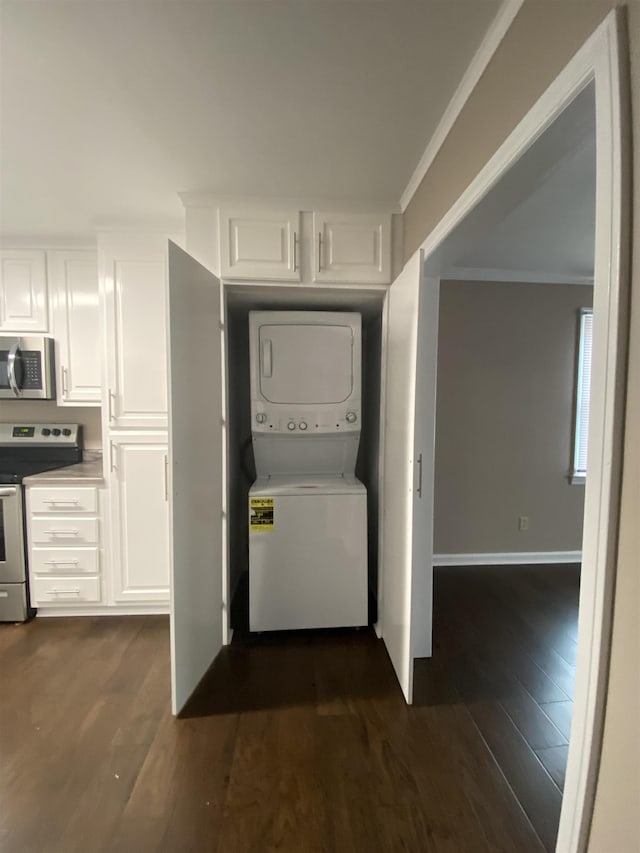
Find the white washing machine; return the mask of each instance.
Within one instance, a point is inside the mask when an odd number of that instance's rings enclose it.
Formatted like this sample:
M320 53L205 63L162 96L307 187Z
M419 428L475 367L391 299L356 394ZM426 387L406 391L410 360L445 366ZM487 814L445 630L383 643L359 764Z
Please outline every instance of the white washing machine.
M250 338L252 438L258 478L249 492L249 629L256 631L367 625L367 488L354 475L360 433L361 405L361 315L349 312L250 312Z
M367 498L365 486L353 476L301 477L259 478L250 490L250 527L249 540L250 556L249 613L251 630L258 631L355 626L365 626L368 620L366 535L367 525Z

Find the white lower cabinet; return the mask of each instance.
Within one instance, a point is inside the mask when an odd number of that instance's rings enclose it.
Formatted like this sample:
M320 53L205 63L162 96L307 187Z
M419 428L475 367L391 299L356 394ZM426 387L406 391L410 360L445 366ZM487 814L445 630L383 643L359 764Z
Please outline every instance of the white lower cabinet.
M101 515L98 488L94 486L43 486L27 487L30 597L32 605L46 611L99 605L105 602L104 585L101 568Z
M141 604L169 601L169 549L168 476L168 450L166 436L132 435L117 437L111 435L109 451L110 479L109 495L111 515L111 546L110 551L112 594L114 602L123 604L127 602Z

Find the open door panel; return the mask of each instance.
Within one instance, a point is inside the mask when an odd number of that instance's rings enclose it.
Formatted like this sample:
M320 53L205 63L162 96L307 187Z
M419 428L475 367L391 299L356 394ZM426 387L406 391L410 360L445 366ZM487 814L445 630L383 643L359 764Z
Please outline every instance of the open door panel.
M169 421L171 576L171 648L172 708L175 715L181 711L222 646L223 467L221 351L220 326L220 282L215 276L176 245L169 242Z
M432 611L431 590L432 586L433 442L435 395L435 344L429 333L437 323L437 282L424 280L422 252L416 252L390 287L388 311L384 481L384 504L383 574L380 605L382 636L406 700L412 702L414 658L431 654Z

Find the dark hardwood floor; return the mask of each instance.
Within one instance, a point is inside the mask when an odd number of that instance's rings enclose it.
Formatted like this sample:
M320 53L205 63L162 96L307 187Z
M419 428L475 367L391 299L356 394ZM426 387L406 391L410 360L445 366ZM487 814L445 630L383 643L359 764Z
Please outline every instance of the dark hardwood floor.
M406 707L384 649L372 631L315 632L236 639L220 656L181 720L172 719L169 706L168 620L161 617L38 619L22 626L0 624L0 853L111 853L289 851L483 853L526 853L554 848L568 730L577 605L577 570L560 566L533 569L439 569L436 578L435 657L416 666L416 706Z

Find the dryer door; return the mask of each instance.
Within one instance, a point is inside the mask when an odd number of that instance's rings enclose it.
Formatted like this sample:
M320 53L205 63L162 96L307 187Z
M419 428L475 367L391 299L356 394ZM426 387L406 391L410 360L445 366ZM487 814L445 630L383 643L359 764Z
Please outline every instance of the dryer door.
M327 324L276 324L270 325L264 324L259 328L260 391L263 398L270 403L297 405L329 405L344 403L352 394L354 383L354 351L353 330L349 325Z

